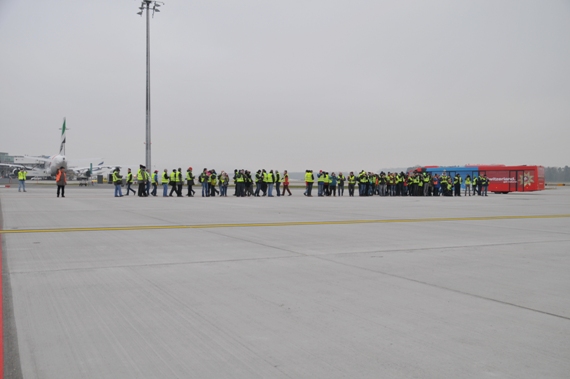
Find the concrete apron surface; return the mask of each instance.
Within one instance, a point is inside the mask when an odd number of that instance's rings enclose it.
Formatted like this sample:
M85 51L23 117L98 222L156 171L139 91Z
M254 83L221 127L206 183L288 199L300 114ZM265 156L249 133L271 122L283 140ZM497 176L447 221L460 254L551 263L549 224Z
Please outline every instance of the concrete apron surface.
M3 311L5 371L26 378L511 378L568 378L570 365L570 187L539 192L454 198L304 197L301 189L284 198L164 198L114 197L111 186L88 188L69 187L65 198L55 198L55 188L29 185L27 193L18 193L16 188L0 188L3 221L4 303L11 302Z

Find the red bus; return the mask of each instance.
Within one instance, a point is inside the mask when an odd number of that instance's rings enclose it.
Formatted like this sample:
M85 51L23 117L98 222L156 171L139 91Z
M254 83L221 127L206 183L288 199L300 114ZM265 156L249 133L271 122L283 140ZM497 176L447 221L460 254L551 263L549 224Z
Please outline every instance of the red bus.
M543 166L498 166L477 166L478 170L481 175L486 174L489 180L489 184L488 191L498 193L519 192L540 191L545 189L545 170Z
M545 189L545 170L543 166L528 166L484 165L470 165L468 166L425 166L417 169L414 171L424 171L440 175L444 172L453 177L458 173L462 178L464 183L465 178L468 175L473 178L479 175L486 175L489 180L489 184L488 191L496 193L522 192L539 191Z

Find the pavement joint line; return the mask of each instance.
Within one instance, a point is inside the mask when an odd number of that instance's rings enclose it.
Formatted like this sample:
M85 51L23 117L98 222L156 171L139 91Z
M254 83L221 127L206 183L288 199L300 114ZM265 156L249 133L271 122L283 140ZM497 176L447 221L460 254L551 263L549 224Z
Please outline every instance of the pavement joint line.
M259 244L262 246L278 249L296 255L286 255L266 257L251 257L227 259L221 259L190 261L176 261L164 263L153 263L153 262L138 264L122 264L93 267L87 267L81 266L75 267L28 270L20 270L10 271L10 275L20 275L69 271L88 271L112 269L123 268L139 268L184 265L209 264L233 262L262 261L285 259L306 258L311 258L326 259L328 257L363 254L375 254L394 253L424 251L439 250L447 250L474 246L472 245L463 245L445 246L429 248L388 249L384 250L341 252L336 252L316 255L312 254L304 254L289 250L282 249L269 245ZM519 245L538 244L550 242L569 242L570 240L550 240L546 241L536 241L514 242L487 244L477 245L477 247L490 247ZM247 242L256 243L244 239L243 241ZM337 262L332 260L329 262Z
M87 267L83 266L79 267L57 268L49 269L23 270L17 270L9 272L12 275L23 275L43 273L65 272L82 271L92 271L114 269L133 269L153 267L162 267L188 265L209 264L235 262L261 261L302 258L309 258L312 256L302 255L281 255L283 256L261 257L227 259L210 260L190 261L176 261L164 263L153 263L131 264L123 264L103 266L93 267Z
M359 265L336 261L332 258L323 256L315 256L315 258L325 261L338 264L343 266L350 267L367 271L412 282L440 289L476 298L522 309L570 321L570 317L549 312L521 305L506 301L493 298L464 291L425 281L383 271L360 266Z
M389 223L409 223L432 222L461 221L481 221L504 220L527 219L545 219L570 218L570 214L555 214L551 215L514 215L469 217L420 218L414 219L383 219L361 220L316 221L292 221L260 223L236 223L214 224L174 225L153 225L129 226L107 227L69 227L42 229L10 229L0 230L0 234L43 233L56 233L75 232L98 231L126 231L149 230L178 229L206 229L221 228L273 227L296 226L337 225L366 224Z

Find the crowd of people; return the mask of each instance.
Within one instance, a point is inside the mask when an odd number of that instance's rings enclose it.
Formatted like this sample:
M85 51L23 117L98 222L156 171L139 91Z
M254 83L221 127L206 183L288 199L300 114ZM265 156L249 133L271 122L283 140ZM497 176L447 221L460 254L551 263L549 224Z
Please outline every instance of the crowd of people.
M181 168L174 169L169 173L166 168L161 174L156 169L152 174L144 165L140 165L136 178L129 168L125 180L127 188L126 197L132 191L134 195L141 197L152 196L157 196L158 187L159 183L163 187L162 197L181 197L185 196L192 197L196 194L195 187L197 181L203 197L227 196L231 177L224 171L217 173L215 169L204 168L198 177L194 175L192 167L188 168L184 175ZM253 196L264 196L273 197L274 189L277 196L292 195L289 186L289 176L286 169L282 174L277 170L258 170L253 176L250 171L242 169L235 169L231 178L235 188L234 196L240 197ZM112 179L115 186L115 197L122 197L123 177L120 173L120 169L116 168L112 175ZM137 192L133 189L135 177L138 187ZM183 194L184 183L187 187L187 194Z
M337 174L321 171L317 175L317 196L324 196L343 196L345 184L347 184L349 196L354 196L355 190L358 185L358 196L451 196L461 196L462 182L465 186L464 196L478 195L487 197L489 180L485 174L472 178L468 174L464 180L458 173L453 177L447 175L445 170L441 175L415 171L410 173L382 172L378 174L362 170L357 176L352 171L345 177L341 171ZM306 187L305 196L312 196L312 188L315 181L315 176L312 170L306 170L305 177Z
M169 171L165 169L161 174L157 169L152 173L141 164L135 176L129 167L124 181L127 187L126 197L132 193L140 197L157 196L158 186L162 185L162 197L192 197L197 193L194 189L197 185L202 197L227 196L230 180L234 185L234 196L241 197L274 196L274 190L276 196L291 196L289 176L286 169L282 174L277 170L269 170L261 169L254 173L243 169L234 171L232 177L225 171L217 173L215 169L204 168L197 178L190 166L184 174L180 168ZM464 180L458 173L454 177L448 176L444 171L441 175L415 171L408 173L401 172L375 173L362 171L356 175L352 172L345 176L342 172L332 173L320 170L316 176L311 169L305 171L305 196L312 197L313 184L317 182L317 196L344 196L345 185L348 190L348 196L354 196L357 188L359 196L461 196L462 184L464 184L464 196L487 196L489 181L485 174L471 178L468 174ZM111 176L115 187L115 197L122 197L123 177L118 167ZM138 186L137 191L132 188L135 184L135 179ZM188 192L183 194L184 183Z

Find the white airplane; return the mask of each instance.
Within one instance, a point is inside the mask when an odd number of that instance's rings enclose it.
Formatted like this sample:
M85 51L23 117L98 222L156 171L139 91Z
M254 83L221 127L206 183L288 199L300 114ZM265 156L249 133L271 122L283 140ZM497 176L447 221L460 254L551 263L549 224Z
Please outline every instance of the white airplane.
M43 164L43 167L37 167L28 165L16 164L0 164L2 166L14 168L14 174L21 169L27 170L27 177L55 177L58 169L64 167L67 171L71 171L79 176L89 176L94 172L98 172L107 169L111 169L115 166L103 166L103 161L99 158L93 160L96 161L102 161L95 166L83 167L68 167L68 162L65 156L66 130L66 121L64 117L59 154L54 155L47 158L39 156L26 156L26 158L30 158L37 161L38 164Z

